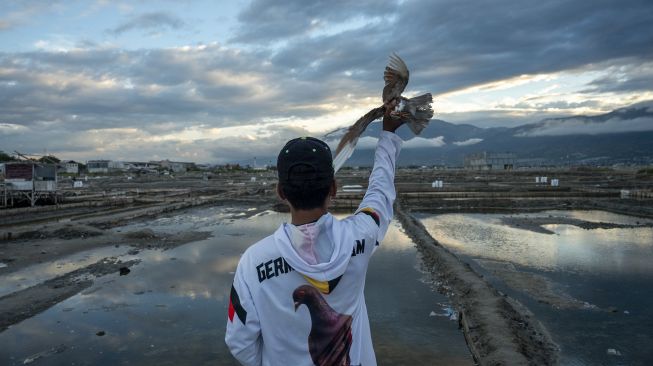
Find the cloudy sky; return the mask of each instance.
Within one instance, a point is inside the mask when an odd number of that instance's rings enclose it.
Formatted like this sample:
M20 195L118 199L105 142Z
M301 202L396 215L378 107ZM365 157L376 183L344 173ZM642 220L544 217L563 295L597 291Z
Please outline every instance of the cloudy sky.
M471 123L481 127L510 126L538 121L546 117L602 113L653 98L653 4L650 0L504 0L488 1L432 0L375 1L371 0L291 1L71 1L7 0L0 3L0 150L40 154L51 153L65 159L172 160L221 163L274 155L286 139L307 134L318 135L350 124L372 107L378 106L383 85L382 72L390 52L397 52L412 70L407 96L430 91L435 97L436 118L456 123ZM413 145L439 146L442 140L416 140Z

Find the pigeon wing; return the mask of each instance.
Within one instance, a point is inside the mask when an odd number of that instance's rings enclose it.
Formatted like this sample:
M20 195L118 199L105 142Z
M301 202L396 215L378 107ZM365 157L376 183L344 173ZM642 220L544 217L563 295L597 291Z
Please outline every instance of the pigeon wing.
M375 120L383 116L385 109L384 107L379 107L372 110L363 116L352 125L340 141L335 152L335 156L333 162L334 174L341 168L348 158L352 155L358 140L369 124Z
M409 80L409 71L403 60L397 55L394 52L390 57L389 62L384 71L384 78L385 84L382 96L384 104L391 100L400 96L403 92Z

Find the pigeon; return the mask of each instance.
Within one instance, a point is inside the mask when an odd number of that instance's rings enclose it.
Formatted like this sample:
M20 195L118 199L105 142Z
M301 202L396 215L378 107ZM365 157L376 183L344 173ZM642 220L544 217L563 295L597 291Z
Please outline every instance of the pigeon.
M409 81L409 71L404 61L397 55L393 53L384 71L384 77L385 84L382 95L384 105L373 109L357 120L348 130L340 141L336 149L333 163L334 173L338 171L344 163L352 154L359 138L370 123L382 117L386 109L394 105L393 110L389 112L391 118L403 120L417 136L427 125L434 113L431 105L433 96L429 93L412 98L406 98L401 95Z
M349 366L351 362L349 355L352 342L352 336L351 332L352 318L350 315L340 314L333 310L315 287L308 285L302 285L295 289L293 293L293 298L296 311L302 304L306 305L310 313L312 326L308 338L309 353L315 366Z

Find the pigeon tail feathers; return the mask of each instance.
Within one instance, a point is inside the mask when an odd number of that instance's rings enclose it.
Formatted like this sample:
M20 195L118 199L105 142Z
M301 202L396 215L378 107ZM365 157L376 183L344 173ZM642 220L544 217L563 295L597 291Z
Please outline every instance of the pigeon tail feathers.
M348 130L346 134L341 139L335 152L335 156L333 162L334 174L342 167L348 158L352 155L359 138L371 122L382 117L386 108L382 106L381 107L375 108L371 110L354 123Z
M353 154L358 138L355 138L354 140L347 142L333 160L334 175L338 172L338 171L351 156Z

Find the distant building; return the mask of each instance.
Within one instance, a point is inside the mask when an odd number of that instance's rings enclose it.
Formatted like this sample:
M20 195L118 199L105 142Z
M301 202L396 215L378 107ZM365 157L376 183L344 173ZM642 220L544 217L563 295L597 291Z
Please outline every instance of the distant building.
M59 165L59 171L65 173L74 174L78 174L79 172L79 165L77 162L70 160L72 161L62 161Z
M126 167L124 162L120 161L109 161L108 166L109 171L121 171L126 170Z
M56 172L56 164L51 164L32 161L21 161L19 162L8 162L4 164L4 178L3 182L5 187L3 202L6 207L9 200L13 203L14 199L27 199L33 207L39 198L53 197L56 204L57 177Z
M200 170L205 171L210 170L215 168L216 167L210 164L196 164L196 167Z
M514 153L494 153L482 152L484 153L472 154L465 156L464 163L465 168L471 170L510 170L514 169L516 157Z
M87 171L90 173L108 173L109 171L111 161L109 160L89 160L87 163Z
M167 169L172 171L176 173L185 172L194 166L194 163L190 162L175 162L167 160L163 160L159 162L161 168Z
M136 162L132 161L130 162L121 162L121 170L128 171L134 171L143 173L146 172L156 172L156 169L160 167L160 164L157 162Z

